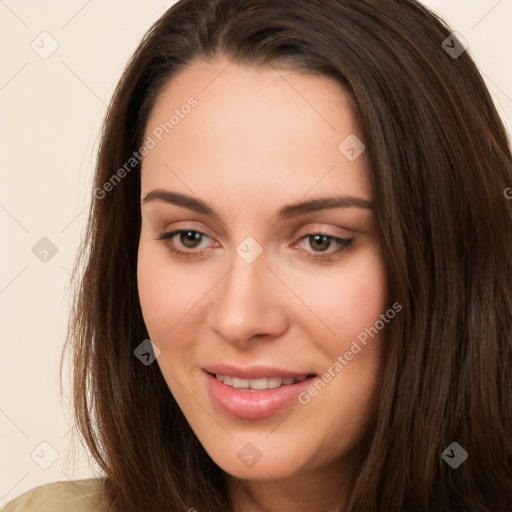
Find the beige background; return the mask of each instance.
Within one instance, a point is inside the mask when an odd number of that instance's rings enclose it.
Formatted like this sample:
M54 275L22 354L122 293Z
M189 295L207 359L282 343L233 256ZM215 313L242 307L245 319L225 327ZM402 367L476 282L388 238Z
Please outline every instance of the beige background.
M65 385L61 402L58 369L67 324L70 274L84 222L99 127L114 87L128 58L151 23L171 5L173 1L69 0L38 2L0 0L1 67L0 71L1 149L0 227L2 234L0 273L1 348L0 429L1 439L0 506L32 487L48 482L93 476L94 468L79 445L74 464L68 410L69 386ZM512 132L512 64L509 50L512 46L512 0L427 0L426 4L437 11L468 41L470 50L484 74L510 132ZM43 237L49 238L58 251L42 263L31 248ZM41 53L58 44L56 51L44 60L30 45Z

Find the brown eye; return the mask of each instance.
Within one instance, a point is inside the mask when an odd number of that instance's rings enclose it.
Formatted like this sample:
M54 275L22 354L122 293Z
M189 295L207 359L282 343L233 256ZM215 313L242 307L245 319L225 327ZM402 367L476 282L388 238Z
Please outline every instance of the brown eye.
M189 248L193 248L197 247L202 240L203 235L196 231L182 231L179 236L180 243L185 247Z
M329 261L333 261L341 257L343 252L350 250L354 241L354 237L349 239L321 233L311 233L302 237L299 242L295 247L300 249L305 258L315 261L321 261L325 262Z
M194 230L183 229L165 233L165 232L159 234L154 238L163 243L168 250L176 257L189 259L196 258L201 258L208 251L220 246L207 235L201 232ZM210 240L210 245L205 247L205 241L208 245L208 240Z
M324 235L310 235L308 238L310 247L315 251L322 252L328 250L330 246L332 241L332 237Z

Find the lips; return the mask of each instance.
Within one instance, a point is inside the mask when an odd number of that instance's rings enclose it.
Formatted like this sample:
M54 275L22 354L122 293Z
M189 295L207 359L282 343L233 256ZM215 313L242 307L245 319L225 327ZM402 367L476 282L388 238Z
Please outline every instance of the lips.
M257 366L246 368L238 368L228 365L216 365L203 368L207 387L213 404L224 413L232 417L242 419L260 419L268 417L286 408L298 403L297 396L308 387L317 376L308 371L302 372L293 371L271 367Z

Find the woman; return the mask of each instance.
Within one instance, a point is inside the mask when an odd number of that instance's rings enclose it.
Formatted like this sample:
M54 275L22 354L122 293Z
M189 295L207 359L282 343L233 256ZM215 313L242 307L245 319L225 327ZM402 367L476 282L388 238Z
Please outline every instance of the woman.
M512 203L506 194L512 185L512 160L506 133L480 76L462 44L441 21L415 1L377 0L183 0L167 11L144 38L123 75L106 118L98 160L89 225L77 271L84 265L70 330L75 362L75 404L78 427L106 478L43 487L7 505L6 512L41 509L44 502L70 510L70 495L82 510L137 511L410 511L512 511L512 313Z

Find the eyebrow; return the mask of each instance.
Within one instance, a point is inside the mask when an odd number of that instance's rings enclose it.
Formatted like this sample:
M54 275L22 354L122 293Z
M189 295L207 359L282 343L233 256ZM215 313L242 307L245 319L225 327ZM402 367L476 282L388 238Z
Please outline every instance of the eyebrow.
M278 215L279 220L289 219L293 217L327 209L344 208L349 208L353 207L372 210L373 206L372 202L362 198L351 196L340 195L329 197L321 198L290 204L283 207L279 210ZM161 189L156 189L151 191L142 199L141 203L146 204L154 201L158 201L189 209L198 213L210 216L218 216L213 209L200 199L186 195Z

